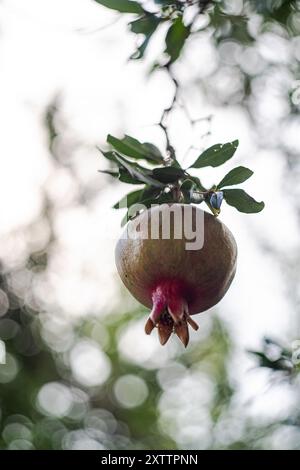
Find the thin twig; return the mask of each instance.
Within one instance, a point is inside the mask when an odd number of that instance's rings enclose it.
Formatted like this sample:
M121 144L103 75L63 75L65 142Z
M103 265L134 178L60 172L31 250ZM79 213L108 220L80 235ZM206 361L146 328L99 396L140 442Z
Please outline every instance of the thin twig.
M178 98L179 90L179 84L177 80L172 73L169 66L166 66L165 68L169 76L175 87L175 90L171 104L166 108L162 112L161 118L158 124L163 131L165 135L166 141L166 146L168 157L166 161L166 165L172 163L175 159L176 161L175 150L171 143L169 133L168 127L166 121L169 115L172 111L177 102Z
M164 68L168 74L170 79L173 83L175 88L174 94L171 103L167 108L163 109L162 115L158 125L163 131L165 136L166 142L167 157L164 162L166 166L170 165L176 158L175 150L171 143L167 119L176 106L181 108L185 114L188 120L191 127L195 126L201 122L207 121L210 125L213 117L212 115L203 116L198 118L193 118L190 114L188 109L184 101L179 99L179 95L181 90L180 84L170 69L170 65L164 66ZM209 127L207 132L201 135L201 140L205 137L209 136L211 132ZM191 149L196 148L192 145L188 150L187 153L189 153Z

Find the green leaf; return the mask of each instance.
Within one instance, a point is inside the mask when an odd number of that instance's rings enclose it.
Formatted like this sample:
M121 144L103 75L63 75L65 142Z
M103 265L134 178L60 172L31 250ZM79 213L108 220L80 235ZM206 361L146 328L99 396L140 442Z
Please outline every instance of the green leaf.
M115 161L115 152L111 151L104 151L98 147L97 146L97 150L99 150L104 157L111 161Z
M115 204L114 208L119 208L118 204L127 202L128 208L136 204L141 204L147 208L149 208L153 205L163 204L170 203L174 202L172 196L171 192L167 193L163 192L164 191L159 191L159 195L153 193L151 196L149 191L149 198L144 199L146 192L142 190L138 191L135 191L129 194L122 199L117 203ZM127 222L135 217L138 211L131 213L128 210L121 222L122 228ZM152 190L156 189L149 187L144 189Z
M229 143L223 144L217 144L204 151L198 158L189 168L200 168L208 166L216 167L221 165L231 158L234 154L239 144L239 140L234 141Z
M160 23L161 19L150 13L129 23L130 28L133 33L138 34L142 34L146 35L153 34L153 33L158 25Z
M127 170L132 178L143 183L151 185L157 187L163 187L163 184L156 180L150 176L149 177L149 172L151 175L151 171L136 164L129 161L117 154L116 155L115 159L116 157L117 162Z
M171 166L177 168L181 169L181 166L177 159L176 159L174 155L172 155L172 161Z
M170 167L155 168L152 173L153 173L154 178L163 183L172 183L183 177L185 174L184 170L175 167L169 166Z
M151 38L151 35L147 35L142 43L130 57L131 60L138 60L142 58L143 57L149 42Z
M126 207L128 208L134 204L140 203L146 205L150 200L157 204L157 199L161 192L161 188L156 188L152 186L147 186L143 189L137 190L138 191L133 191L124 196L124 197L113 206L113 208L118 209Z
M123 154L132 158L139 159L144 159L155 163L159 162L163 162L163 158L158 148L152 144L146 143L142 144L136 139L127 135L125 135L123 139L119 139L109 134L106 141L111 144L117 151Z
M149 156L150 154L152 161L161 163L165 160L164 159L160 151L155 145L151 143L146 142L142 144L146 152L147 152L148 158L149 160Z
M125 169L131 174L133 169L140 171L142 174L147 175L151 177L152 175L152 170L148 168L142 166L134 162L128 160L124 157L121 155L117 153L115 153L115 162L119 167L121 169Z
M115 178L121 180L119 181L129 184L137 185L135 184L142 185L141 181L137 180L137 179L132 177L128 171L125 168L121 167L118 171L112 170L98 170L98 172L102 173L107 174Z
M189 175L188 178L190 180L195 184L198 190L204 192L208 190L202 185L202 184L199 178L194 176Z
M98 172L110 175L111 176L117 178L119 178L119 171L107 170L98 170Z
M246 213L256 213L262 211L265 205L264 202L257 202L249 195L243 190L239 189L224 189L223 194L225 199L228 204L236 208L238 211Z
M129 208L130 206L139 202L143 193L143 189L135 191L129 193L116 203L113 207L115 209L121 209L125 207Z
M157 28L162 19L155 16L155 15L146 13L146 15L130 23L129 24L132 32L136 34L142 34L146 37L142 43L132 55L130 59L138 59L142 58L144 54L150 40Z
M170 56L170 61L171 63L175 62L178 58L184 45L184 44L190 33L190 28L184 25L183 21L182 16L179 16L172 24L169 29L166 36L166 48L165 52Z
M141 200L145 200L151 198L157 198L163 189L152 186L148 186L148 185L143 189L143 193L141 197Z
M109 152L105 152L101 151L104 156L118 165L119 168L117 172L115 169L109 170L99 170L99 172L105 173L117 178L122 182L130 184L142 184L142 183L154 186L155 187L162 188L163 186L160 182L152 177L152 170L127 160L116 152L114 151Z
M245 167L241 166L235 168L228 173L226 175L220 182L217 186L218 188L222 188L226 186L229 186L242 183L248 179L253 175L253 171Z
M177 0L154 0L154 3L165 5L170 5L179 4L179 1Z
M131 13L142 14L145 12L144 11L142 7L138 2L127 0L96 0L96 2L108 8L116 10L122 13Z
M119 179L120 181L128 184L132 184L137 185L135 184L141 185L142 183L130 174L124 167L120 167L119 170Z
M161 193L159 197L160 198L154 197L150 197L147 199L143 199L143 195L142 198L138 203L143 204L146 208L150 208L152 204L161 204L166 203L173 202L173 200L171 194ZM136 213L130 214L129 216L129 211L127 211L121 222L121 227L123 227L127 222L135 217Z
M191 197L193 190L195 187L195 183L194 183L190 180L186 180L181 184L180 189L181 193L182 192L184 198L184 202L188 204L191 203Z
M158 198L151 198L141 201L141 204L145 205L147 208L151 207L152 204L162 204L167 203L174 202L174 200L171 193L167 193L161 192Z
M126 135L123 139L119 139L111 135L107 135L107 142L113 146L117 151L125 155L130 157L139 159L140 158L144 158L144 150L142 146L136 139L130 138L129 139Z
M151 176L152 172L150 169L141 167L141 166L128 161L124 158L119 155L114 151L109 151L105 152L98 148L107 159L116 163L119 167L119 171L111 170L101 170L99 171L110 175L118 179L122 182L130 184L134 184L149 183L148 179L145 179L148 174L152 182ZM156 186L158 183L156 181Z

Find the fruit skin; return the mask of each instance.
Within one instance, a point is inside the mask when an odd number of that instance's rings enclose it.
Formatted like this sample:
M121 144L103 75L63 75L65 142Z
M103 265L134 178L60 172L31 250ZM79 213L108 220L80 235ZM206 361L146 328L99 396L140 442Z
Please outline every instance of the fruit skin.
M216 304L223 298L231 283L236 272L237 249L235 239L227 227L217 219L208 213L194 206L188 206L192 212L192 224L195 229L196 211L200 211L204 219L204 243L201 249L195 250L186 250L186 243L192 241L186 239L184 233L181 239L174 239L174 225L171 218L170 239L163 239L160 231L158 239L145 239L141 236L133 239L126 237L131 223L140 224L142 235L145 230L146 222L157 216L157 210L163 217L170 209L170 205L155 206L143 212L126 227L125 232L118 242L116 248L116 265L120 276L124 284L135 298L146 307L152 308L150 319L146 324L146 333L150 333L154 327L158 325L160 340L163 345L174 330L186 346L188 342L187 321L195 330L198 326L191 320L189 316L205 311ZM171 206L175 210L183 210L186 205L180 204L175 204Z

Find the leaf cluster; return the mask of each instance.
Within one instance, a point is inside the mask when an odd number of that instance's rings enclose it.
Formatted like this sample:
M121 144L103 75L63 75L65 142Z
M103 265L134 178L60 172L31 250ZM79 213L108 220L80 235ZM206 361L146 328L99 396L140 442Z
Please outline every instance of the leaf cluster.
M236 167L230 171L216 184L209 188L204 185L198 176L191 175L189 169L195 169L200 170L205 167L217 167L223 164L233 157L238 147L238 140L222 144L216 144L202 152L189 168L184 169L175 158L170 161L166 159L159 149L154 144L147 142L143 143L130 136L126 135L120 139L108 134L107 141L112 150L104 151L99 149L104 156L110 161L112 168L108 170L100 170L125 183L142 186L135 190L130 192L113 206L117 209L127 207L127 213L123 221L124 224L144 208L148 208L154 204L159 204L177 202L188 204L200 204L204 201L215 216L219 215L223 199L229 204L241 212L248 213L258 213L264 208L264 202L258 202L243 190L232 186L238 185L249 179L253 173L250 169L242 166Z
M157 8L156 12L151 12L144 8L142 4L136 1L130 0L95 0L100 4L121 13L135 14L138 17L128 24L131 32L141 37L142 39L135 52L132 54L131 59L141 59L144 55L151 38L158 28L163 24L168 24L168 30L165 39L165 49L164 53L165 57L164 66L169 65L177 60L186 41L191 33L192 23L185 24L183 17L185 10L191 6L198 8L200 13L211 1L171 0L154 0Z

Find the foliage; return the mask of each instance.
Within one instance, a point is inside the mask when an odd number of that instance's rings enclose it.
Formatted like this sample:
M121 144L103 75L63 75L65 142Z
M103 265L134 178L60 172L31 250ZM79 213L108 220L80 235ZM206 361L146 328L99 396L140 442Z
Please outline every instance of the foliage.
M160 204L168 202L183 202L187 204L194 203L198 204L205 202L215 216L219 215L223 196L227 203L241 212L248 213L260 212L264 207L264 203L256 201L244 191L239 189L226 189L226 187L242 183L252 176L253 172L247 168L239 166L229 172L218 184L206 189L198 178L193 177L187 170L182 168L178 161L173 159L169 160L161 154L160 150L152 144L142 143L127 135L121 140L109 135L107 141L115 150L101 153L117 166L117 170L103 170L121 181L133 184L146 184L142 189L129 193L113 206L117 209L127 207L131 211L123 218L123 223L134 217L142 204L147 208L154 204ZM221 165L233 157L238 146L238 140L224 144L217 144L204 151L190 167L198 169L209 166L216 167ZM136 163L136 160L145 160L149 165L160 164L160 166L153 168L146 167ZM134 208L135 204L139 204L136 212Z
M297 0L281 0L272 2L268 0L245 0L242 14L231 14L226 11L226 2L219 0L154 0L155 8L153 12L145 8L142 1L104 0L94 0L98 3L121 13L135 14L139 17L128 24L134 34L143 36L143 40L136 52L132 55L132 59L142 59L152 36L160 25L167 24L168 29L165 39L165 46L164 57L160 58L157 64L161 67L167 67L178 59L186 42L190 36L195 35L208 28L212 28L212 34L217 44L228 38L235 38L243 44L252 44L256 38L249 30L248 24L251 14L259 14L264 22L270 21L285 26L289 21L291 13L296 13L298 7ZM206 14L209 22L202 27L195 27L199 16ZM289 33L294 33L293 29L289 26ZM186 22L186 17L193 18Z

